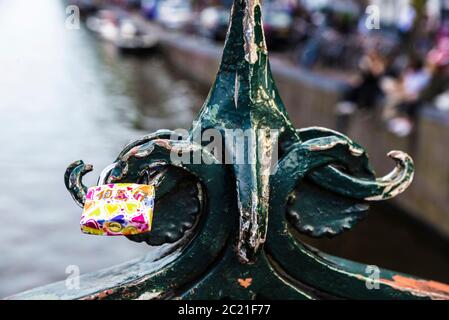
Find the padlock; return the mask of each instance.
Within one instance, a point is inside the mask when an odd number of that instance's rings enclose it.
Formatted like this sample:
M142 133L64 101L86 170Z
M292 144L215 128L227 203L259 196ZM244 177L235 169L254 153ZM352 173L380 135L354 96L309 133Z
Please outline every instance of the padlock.
M113 236L128 235L134 235L144 233L151 231L153 215L155 194L154 186L150 185L130 184L120 183L122 184L110 184L97 186L89 188L87 194L83 212L80 223L82 232L87 234Z

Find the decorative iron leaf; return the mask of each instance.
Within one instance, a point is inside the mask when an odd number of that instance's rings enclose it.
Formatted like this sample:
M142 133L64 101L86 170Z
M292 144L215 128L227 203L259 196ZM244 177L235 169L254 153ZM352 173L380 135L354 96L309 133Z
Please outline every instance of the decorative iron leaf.
M361 201L341 196L331 191L325 189L309 181L304 181L298 185L292 196L292 200L287 209L287 215L290 222L299 232L315 237L329 236L329 237L337 235L351 228L368 214L369 206L366 202Z
M333 170L346 173L356 178L372 180L376 179L373 171L369 165L368 158L362 147L355 143L345 136L337 132L327 129L315 127L298 131L303 142L318 138L333 136L341 138L349 143L352 147L353 151L344 156L346 163L336 163L331 166L322 167L308 174L307 178L299 182L293 193L287 209L287 216L291 224L300 232L315 237L320 237L325 236L332 237L350 229L368 214L369 206L367 202L362 200L346 196L341 194L338 185L329 185L322 182L332 180Z

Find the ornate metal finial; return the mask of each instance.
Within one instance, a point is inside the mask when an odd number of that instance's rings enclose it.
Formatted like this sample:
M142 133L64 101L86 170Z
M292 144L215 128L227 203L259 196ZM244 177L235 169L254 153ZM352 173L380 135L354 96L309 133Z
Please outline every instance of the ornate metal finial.
M382 269L378 279L369 279L364 265L325 255L307 246L293 236L292 230L315 237L334 236L350 229L368 213L368 202L392 198L405 190L413 179L413 160L407 155L396 150L388 155L397 163L390 175L376 179L363 148L338 132L318 127L296 130L290 121L271 75L261 20L261 5L259 0L235 0L221 65L212 89L188 137L181 138L171 131L159 131L131 143L125 147L114 163L103 171L98 183L143 183L156 185L155 229L147 234L129 237L135 241L144 241L152 245L175 243L173 250L164 251L161 262L138 276L134 275L106 290L85 290L78 298L241 298L245 299L266 298L314 299L323 298L449 298L449 287L435 282L419 280ZM232 143L226 135L227 130L249 130L254 133L256 143L245 144L246 162L224 164L204 145L193 139L210 129L218 130L223 137L222 146L229 153ZM83 205L87 188L82 183L82 176L93 168L79 160L69 167L66 174L66 185L77 203ZM199 157L204 164L173 160L173 153L188 159ZM378 289L370 290L365 284L372 281Z

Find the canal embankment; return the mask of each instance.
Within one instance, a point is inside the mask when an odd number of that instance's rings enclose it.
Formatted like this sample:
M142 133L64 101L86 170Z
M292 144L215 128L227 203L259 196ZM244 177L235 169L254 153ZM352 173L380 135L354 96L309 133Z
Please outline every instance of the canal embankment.
M419 117L415 132L407 137L399 137L387 130L378 112L368 113L361 111L354 115L350 121L346 133L352 138L367 149L378 176L386 175L395 165L386 155L390 150L401 150L407 152L414 158L416 169L414 182L407 192L391 202L416 218L430 225L443 234L449 236L449 119L449 115L429 108L424 108ZM347 83L343 81L294 66L288 64L273 57L271 63L273 73L283 100L292 120L297 127L320 126L337 129L337 117L334 111L334 107ZM164 58L179 72L199 83L206 88L212 84L218 69L222 48L220 44L213 44L206 40L192 36L162 31L160 43Z

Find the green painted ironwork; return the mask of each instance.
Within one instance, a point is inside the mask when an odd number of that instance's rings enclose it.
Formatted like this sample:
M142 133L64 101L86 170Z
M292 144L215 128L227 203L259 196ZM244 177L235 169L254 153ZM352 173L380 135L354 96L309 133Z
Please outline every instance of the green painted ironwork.
M299 241L294 235L296 231L314 237L335 236L351 228L367 214L370 202L392 198L406 189L413 179L413 160L407 155L396 150L388 155L397 162L395 169L384 178L376 178L363 148L338 132L318 127L296 130L290 121L272 78L261 20L261 6L258 0L235 0L221 65L216 80L204 105L187 138L176 137L176 133L164 130L144 137L129 144L120 154L114 163L101 174L98 184L124 182L151 183L157 186L154 228L149 234L130 236L131 240L159 246L159 250L140 260L82 277L80 290L67 291L62 283L50 285L16 296L22 298L97 299L220 299L224 298L241 299L442 299L449 298L447 285L416 279L387 270L380 270L379 278L371 278L364 265L323 254ZM245 146L246 155L253 160L242 164L223 164L202 143L195 143L194 137L213 127L224 135L223 149L230 148L225 133L229 129L253 130L257 143ZM93 169L79 160L67 169L65 179L67 187L78 204L83 205L87 188L82 183L82 176ZM202 157L207 164L190 164L171 159L173 151L181 156ZM276 154L279 158L274 168L270 165ZM279 135L271 134L273 129L278 130Z

